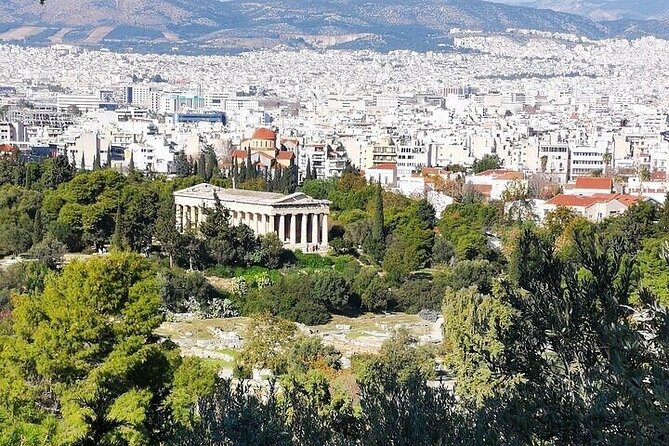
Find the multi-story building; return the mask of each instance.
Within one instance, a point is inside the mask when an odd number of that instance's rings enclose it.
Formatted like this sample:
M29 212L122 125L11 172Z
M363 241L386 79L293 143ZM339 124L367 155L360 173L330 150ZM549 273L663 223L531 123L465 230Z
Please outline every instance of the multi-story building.
M568 143L557 143L539 144L539 159L541 164L540 168L542 172L548 175L552 178L561 183L566 183L569 177L570 159L570 149Z
M606 149L599 149L595 147L576 147L571 151L569 176L571 181L581 176L589 176L595 171L602 173L609 167L605 164L607 151Z
M408 177L417 172L421 171L423 167L432 167L432 153L431 146L423 143L424 142L414 138L401 138L398 143L396 158L397 170L398 177Z
M374 144L367 146L365 166L366 169L382 164L396 164L397 160L397 147L391 136L383 136Z
M99 95L74 95L58 94L56 101L56 107L59 112L65 112L75 107L82 113L97 110L100 108L101 100Z

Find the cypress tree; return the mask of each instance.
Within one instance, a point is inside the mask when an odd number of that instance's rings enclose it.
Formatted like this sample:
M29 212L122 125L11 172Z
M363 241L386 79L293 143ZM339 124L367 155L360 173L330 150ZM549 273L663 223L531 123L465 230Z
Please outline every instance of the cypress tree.
M385 249L385 238L384 229L385 229L383 200L381 184L378 182L375 191L375 210L373 218L372 231L369 237L365 241L363 246L366 253L367 253L378 262L382 260Z
M381 183L379 181L376 186L375 193L375 211L373 225L373 235L379 239L382 243L384 240L384 228L385 224L384 217L384 207L382 191Z
M313 179L311 176L311 166L310 159L307 160L307 161L305 177L305 181L307 181Z
M287 193L294 193L297 188L298 184L299 171L296 164L292 163L288 170L288 174Z
M311 179L316 180L317 178L317 173L316 168L314 165L312 168Z
M248 179L253 179L255 176L255 172L253 172L253 168L254 168L251 157L251 153L250 149L247 150L246 169L246 176L245 180Z
M37 209L34 217L33 224L33 229L32 240L33 246L41 241L42 241L44 235L44 231L41 214L41 210Z
M115 221L115 228L114 233L112 237L111 243L114 248L121 250L123 247L122 223L121 218L121 205L122 204L118 203Z
M134 172L135 170L134 156L134 152L132 151L131 150L130 158L128 166L128 171L130 172Z
M82 150L82 155L81 159L80 170L84 171L86 169L85 164L85 155Z
M197 173L204 181L207 181L206 176L206 162L205 155L202 151L199 156L199 160L197 166L198 166Z
M31 165L27 164L25 166L25 188L28 189L29 189L31 185L30 166Z
M101 168L99 153L94 156L93 165L93 170L100 170Z

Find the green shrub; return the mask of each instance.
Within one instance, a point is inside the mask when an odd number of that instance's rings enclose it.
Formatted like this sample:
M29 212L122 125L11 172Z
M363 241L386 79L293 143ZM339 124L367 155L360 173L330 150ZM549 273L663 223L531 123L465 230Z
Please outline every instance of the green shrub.
M299 267L307 269L321 269L333 267L334 263L331 258L315 254L304 253L300 251L295 251L295 256L297 260Z

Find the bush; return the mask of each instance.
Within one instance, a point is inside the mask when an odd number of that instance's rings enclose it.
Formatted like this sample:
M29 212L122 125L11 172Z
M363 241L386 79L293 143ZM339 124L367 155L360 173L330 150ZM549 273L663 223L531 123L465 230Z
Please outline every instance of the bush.
M332 318L327 308L323 303L310 299L300 299L297 303L290 311L285 314L288 318L290 320L307 325L319 325L326 324Z
M230 278L235 277L235 273L234 269L228 266L218 265L216 266L210 267L205 270L205 275L208 276L223 278Z
M201 272L184 272L177 270L166 270L159 274L160 293L165 309L170 312L179 313L187 312L192 313L197 313L205 317L215 317L232 313L231 303L215 302L222 301L228 296L211 285Z
M266 267L271 269L275 269L281 267L284 256L283 254L285 250L282 242L274 232L261 237L260 242L260 248L262 253L262 257Z
M348 308L350 293L349 284L340 273L333 270L326 270L316 274L313 281L312 296L314 300L323 304L331 311L336 312L341 312Z
M463 289L475 285L480 293L487 294L492 290L492 280L496 273L495 266L486 260L461 260L450 270L449 277L451 287L455 290Z
M417 313L424 309L437 311L441 308L444 292L441 287L426 279L420 279L416 280L408 280L395 290L395 296L397 303L396 310L413 314Z
M362 303L367 310L374 312L382 312L395 305L395 297L393 292L383 278L376 276L371 282L367 288L362 292L361 299Z
M295 256L298 262L298 266L302 268L309 269L323 269L332 267L335 263L329 257L325 257L318 254L312 254L304 253L300 251L295 251Z
M432 265L445 265L450 263L455 256L455 249L453 245L449 240L442 236L440 236L435 238L434 244L432 248Z

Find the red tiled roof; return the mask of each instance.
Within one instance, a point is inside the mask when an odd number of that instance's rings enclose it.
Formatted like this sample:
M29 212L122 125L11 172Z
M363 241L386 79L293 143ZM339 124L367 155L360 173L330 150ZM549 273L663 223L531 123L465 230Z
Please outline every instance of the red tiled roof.
M498 176L496 176L496 179L509 180L518 180L523 179L523 174L520 172L511 171L502 174Z
M472 188L486 197L490 197L491 195L492 189L492 185L478 184L471 184Z
M667 179L667 175L666 171L652 171L650 175L651 181L663 181Z
M12 153L16 151L17 149L13 146L9 144L0 144L0 152Z
M587 189L610 190L613 188L613 182L612 178L586 177L578 177L576 180L575 188L580 189Z
M439 174L441 170L439 168L431 167L423 167L422 170L422 174L425 175L435 175Z
M276 135L272 130L265 128L259 128L255 130L251 139L258 140L276 140Z
M621 194L595 194L591 196L583 196L560 194L547 201L546 203L557 206L574 207L589 207L597 203L602 203L616 200L628 207L644 199L643 197Z
M245 150L234 150L232 153L232 158L241 158L246 159L248 152Z
M509 173L515 171L504 169L491 169L484 171L474 175L476 176L497 176Z
M644 200L644 197L635 196L631 195L618 194L615 198L616 200L629 207L630 206Z
M585 196L571 195L559 194L547 201L546 203L551 205L569 207L588 207L598 202L598 198L591 196Z
M379 164L368 169L369 170L373 170L371 169L378 170L392 170L396 169L396 164L392 163L382 163L384 164Z
M294 158L294 153L291 151L280 151L276 157L277 160L289 160Z

